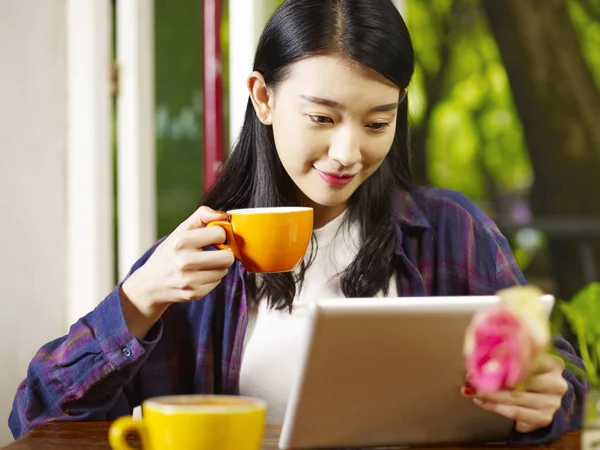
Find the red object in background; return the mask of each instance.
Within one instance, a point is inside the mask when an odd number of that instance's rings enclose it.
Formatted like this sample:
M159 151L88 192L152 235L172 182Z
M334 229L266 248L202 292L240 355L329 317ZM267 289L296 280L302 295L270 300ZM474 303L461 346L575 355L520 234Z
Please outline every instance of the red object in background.
M221 0L201 0L203 16L203 128L203 182L205 191L215 182L218 170L224 159L223 92L221 39L220 35L221 29Z

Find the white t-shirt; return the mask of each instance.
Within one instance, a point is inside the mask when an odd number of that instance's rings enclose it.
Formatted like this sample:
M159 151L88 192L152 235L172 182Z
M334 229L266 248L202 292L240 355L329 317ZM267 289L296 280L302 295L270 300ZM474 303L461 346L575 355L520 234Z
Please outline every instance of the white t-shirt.
M293 379L298 369L300 346L307 323L307 305L316 299L343 297L337 275L348 267L358 252L360 241L360 230L358 224L349 224L345 222L346 212L323 227L314 231L317 243L316 255L306 273L302 290L296 294L292 313L268 309L266 299L259 302L259 306L250 310L248 324L244 342L244 349L240 374L240 394L264 399L269 405L267 422L282 424ZM395 282L390 282L388 296L393 297L397 296L397 287Z

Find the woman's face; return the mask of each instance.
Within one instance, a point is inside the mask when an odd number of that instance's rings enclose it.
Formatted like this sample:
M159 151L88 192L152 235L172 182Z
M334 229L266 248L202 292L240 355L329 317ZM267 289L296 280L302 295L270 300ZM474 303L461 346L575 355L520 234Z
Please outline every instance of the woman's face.
M400 99L400 89L388 80L374 71L349 60L334 56L313 56L297 61L291 66L289 75L277 88L275 92L264 86L261 74L254 73L249 80L249 87L256 111L263 124L272 125L277 152L283 166L297 187L301 202L315 209L315 227L322 226L343 212L350 197L359 187L382 163L391 148L396 128L396 116Z

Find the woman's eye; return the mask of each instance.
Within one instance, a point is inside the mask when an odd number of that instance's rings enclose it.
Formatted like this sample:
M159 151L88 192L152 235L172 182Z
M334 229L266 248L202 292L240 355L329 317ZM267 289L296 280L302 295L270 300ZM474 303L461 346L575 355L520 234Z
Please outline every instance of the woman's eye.
M308 115L311 121L320 126L324 126L329 125L334 123L332 119L326 116L314 115Z
M368 127L375 131L381 131L390 125L389 123L380 122L376 122L368 125Z

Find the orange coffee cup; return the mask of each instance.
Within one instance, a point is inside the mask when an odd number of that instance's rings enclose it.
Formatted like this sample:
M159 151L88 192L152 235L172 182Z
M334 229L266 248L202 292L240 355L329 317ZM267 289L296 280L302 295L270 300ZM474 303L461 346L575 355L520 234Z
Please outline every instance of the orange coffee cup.
M230 249L236 258L249 272L258 273L272 273L292 271L300 264L309 246L313 229L313 220L314 212L312 208L302 207L274 207L270 208L255 208L232 210L227 212L228 220L211 222L206 226L220 226L225 230L227 237L227 243L214 246L219 249Z

